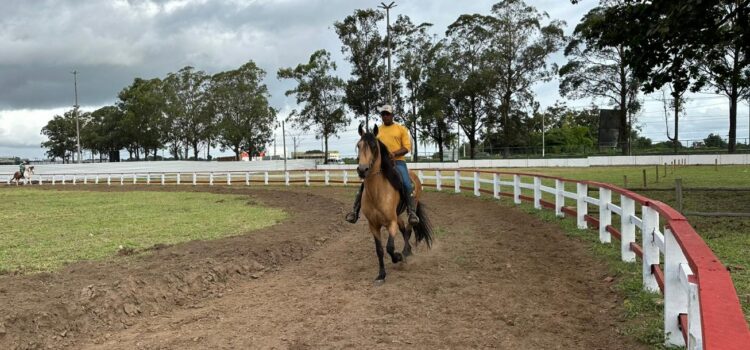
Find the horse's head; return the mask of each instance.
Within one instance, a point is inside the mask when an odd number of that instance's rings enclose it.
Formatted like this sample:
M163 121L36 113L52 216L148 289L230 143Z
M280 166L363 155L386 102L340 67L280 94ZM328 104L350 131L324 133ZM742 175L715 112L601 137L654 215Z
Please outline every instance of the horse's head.
M31 166L27 168L30 173L33 174L34 174L34 166Z
M378 133L378 126L374 127L372 132L364 130L361 123L358 130L361 137L357 144L358 154L358 165L357 172L360 178L365 179L377 164L380 157L380 149L378 141L376 137Z

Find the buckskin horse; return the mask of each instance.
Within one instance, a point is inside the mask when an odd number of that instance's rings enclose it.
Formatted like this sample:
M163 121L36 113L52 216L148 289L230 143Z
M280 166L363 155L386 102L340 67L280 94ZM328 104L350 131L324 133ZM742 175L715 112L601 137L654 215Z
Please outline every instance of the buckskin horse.
M409 176L413 184L414 194L417 204L416 213L420 220L419 224L413 227L398 216L407 208L404 200L408 194L403 189L401 179L396 170L385 145L377 139L378 129L376 125L372 132L365 132L360 124L359 131L361 138L357 143L358 155L358 175L363 181L362 202L361 209L368 222L369 229L373 236L379 264L379 273L374 283L378 284L383 283L386 277L381 232L381 228L386 228L388 232L386 250L394 264L399 263L412 254L412 248L409 242L413 228L416 236L416 243L423 241L431 248L432 242L432 227L420 198L422 192L420 179L410 170ZM404 247L401 253L395 251L394 238L400 230L404 240Z
M34 173L34 169L33 165L28 167L27 166L23 175L20 171L16 171L12 177L9 181L9 182L14 181L16 182L16 186L18 186L20 181L23 180L24 184L30 183L31 177Z

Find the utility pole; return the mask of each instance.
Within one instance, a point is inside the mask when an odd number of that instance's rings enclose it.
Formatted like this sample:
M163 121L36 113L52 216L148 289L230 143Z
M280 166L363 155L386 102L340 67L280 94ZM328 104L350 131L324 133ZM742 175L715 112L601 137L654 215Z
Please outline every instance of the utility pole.
M72 73L74 76L74 88L75 98L74 111L74 115L76 122L76 131L77 147L78 163L80 164L82 159L81 156L80 135L80 131L78 111L79 107L78 103L77 86L77 72L75 69Z
M542 115L542 158L546 157L545 156L545 118L543 113Z
M283 152L284 170L285 174L287 170L287 155L285 139L285 132L284 121L282 121L282 132Z
M391 3L387 5L384 2L378 7L386 10L387 24L387 36L388 58L388 76L389 98L389 105L393 106L392 79L391 70L391 47L390 24L390 19L389 15L390 9L396 7L395 2L391 2Z

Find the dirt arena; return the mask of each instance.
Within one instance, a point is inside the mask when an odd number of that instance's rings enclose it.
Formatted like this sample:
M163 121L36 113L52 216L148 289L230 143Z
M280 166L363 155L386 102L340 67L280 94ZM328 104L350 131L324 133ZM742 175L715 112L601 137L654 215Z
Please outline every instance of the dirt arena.
M646 348L622 334L621 303L604 266L588 252L585 244L566 237L557 225L544 223L508 205L460 195L426 193L425 204L438 233L432 251L421 245L406 263L394 265L386 258L387 280L383 286L372 285L377 272L377 257L364 218L354 226L342 220L355 192L353 188L254 189L219 187L197 189L247 195L249 201L285 209L291 217L281 224L240 236L211 241L197 241L171 246L156 246L147 254L115 257L106 261L76 263L54 273L0 276L0 349L222 349L413 348L436 349L479 348L522 349L623 349ZM133 187L97 187L101 191L140 190L193 190L188 187ZM395 240L399 250L402 238Z

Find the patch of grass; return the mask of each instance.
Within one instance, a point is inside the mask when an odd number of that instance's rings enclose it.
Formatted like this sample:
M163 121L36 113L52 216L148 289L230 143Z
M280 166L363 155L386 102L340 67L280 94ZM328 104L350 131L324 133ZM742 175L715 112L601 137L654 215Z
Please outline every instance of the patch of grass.
M172 244L194 240L209 240L243 233L275 224L287 216L282 210L257 206L246 196L191 192L110 192L54 191L23 188L0 192L0 220L3 224L0 233L0 270L29 272L52 271L74 261L100 259L115 255L121 247L138 250L161 244Z

